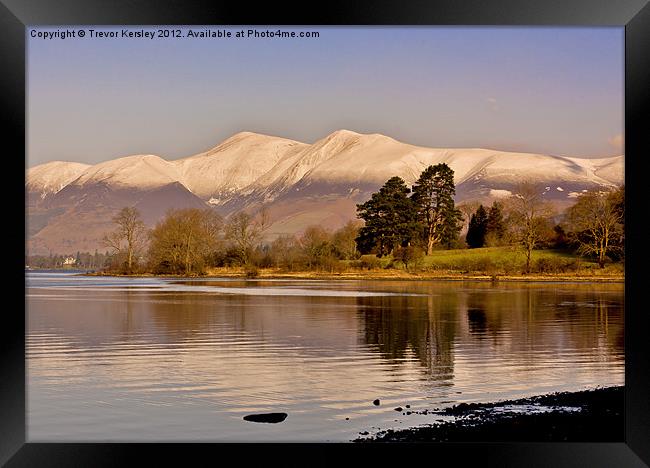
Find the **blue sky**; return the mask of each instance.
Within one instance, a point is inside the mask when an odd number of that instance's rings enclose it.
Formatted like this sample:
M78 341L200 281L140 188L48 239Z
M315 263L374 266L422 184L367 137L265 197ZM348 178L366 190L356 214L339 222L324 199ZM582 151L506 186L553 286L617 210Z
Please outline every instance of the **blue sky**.
M250 131L286 137L310 143L340 128L366 133L382 133L405 142L430 147L478 147L582 157L601 157L622 154L624 78L624 28L426 27L374 27L348 28L316 26L281 30L319 31L319 38L170 39L74 38L45 40L28 36L28 167L56 159L92 163L132 154L153 153L171 160L204 151L238 131ZM67 27L47 27L38 31L55 31ZM123 28L95 27L100 30L119 30ZM231 27L233 32L250 27ZM158 28L128 27L133 30Z

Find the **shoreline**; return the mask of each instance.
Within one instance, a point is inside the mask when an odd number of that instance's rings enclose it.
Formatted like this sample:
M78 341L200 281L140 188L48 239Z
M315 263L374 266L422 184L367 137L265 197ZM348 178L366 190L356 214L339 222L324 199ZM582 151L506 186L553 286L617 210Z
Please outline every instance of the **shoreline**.
M196 279L237 278L244 280L273 279L318 280L381 280L424 281L434 280L447 281L480 281L497 283L502 282L569 282L616 283L623 284L625 280L625 275L555 275L551 274L541 275L536 274L526 275L507 275L431 273L409 273L398 270L387 272L380 270L363 273L352 272L340 273L309 272L303 271L298 272L262 271L255 277L247 276L244 270L231 269L213 270L205 275L188 276L182 275L158 275L146 273L140 274L124 274L108 272L94 272L78 273L82 276L97 276L147 278Z
M410 428L381 430L373 436L356 438L352 442L360 443L407 442L525 442L622 442L624 438L624 386L614 386L574 392L561 392L493 403L464 403L442 410L417 412L421 414L438 414L442 416L454 416L456 420Z

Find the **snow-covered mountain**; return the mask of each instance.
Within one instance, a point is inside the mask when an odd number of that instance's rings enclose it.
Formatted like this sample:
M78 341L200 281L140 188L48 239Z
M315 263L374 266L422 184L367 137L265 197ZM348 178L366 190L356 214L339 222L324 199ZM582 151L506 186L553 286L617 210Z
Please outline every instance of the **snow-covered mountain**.
M279 162L304 149L310 145L291 140L246 132L236 134L209 151L173 162L180 172L180 178L194 194L215 204L219 204L224 200L234 195L254 182L276 166Z
M170 208L193 207L210 207L225 216L242 209L252 211L266 205L273 223L269 231L270 236L296 233L313 223L334 229L355 217L357 203L363 202L387 180L396 174L411 185L428 165L445 162L454 170L458 203L471 200L489 201L508 195L517 183L525 179L545 185L547 197L561 207L573 202L578 193L596 187L613 187L624 182L624 157L620 156L598 159L569 158L537 154L504 152L486 149L439 149L414 146L380 134L361 134L345 130L339 130L312 144L247 132L237 133L209 151L171 162L154 155L129 156L91 166L76 163L54 162L34 167L27 171L26 188L30 199L28 213L29 251L35 253L101 249L99 240L111 227L111 218L122 206L133 205L139 208L147 224L152 225Z
M90 167L70 183L73 185L80 186L96 184L103 184L120 189L129 188L148 189L161 186L180 181L180 173L176 165L155 155L133 155L101 163Z
M28 169L26 176L26 188L28 193L32 193L43 199L49 195L57 192L63 188L75 179L82 173L91 166L87 164L61 161L53 161Z

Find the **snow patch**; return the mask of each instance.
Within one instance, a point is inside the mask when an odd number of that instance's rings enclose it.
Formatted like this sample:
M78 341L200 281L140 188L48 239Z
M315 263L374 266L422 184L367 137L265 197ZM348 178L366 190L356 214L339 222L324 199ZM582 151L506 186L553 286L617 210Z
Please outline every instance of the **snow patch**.
M35 192L39 192L41 199L45 198L47 195L56 193L62 189L78 177L91 166L86 164L60 161L53 161L51 162L35 166L27 170L26 175L26 184L29 190Z
M497 189L490 189L490 196L497 198L504 198L508 197L512 195L512 192L507 190Z

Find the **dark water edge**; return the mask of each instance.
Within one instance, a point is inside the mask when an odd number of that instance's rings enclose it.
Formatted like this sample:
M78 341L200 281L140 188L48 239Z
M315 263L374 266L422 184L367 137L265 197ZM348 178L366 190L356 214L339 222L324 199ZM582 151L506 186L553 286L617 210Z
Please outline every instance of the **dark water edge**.
M618 386L577 392L565 392L494 403L461 404L441 411L428 411L427 414L439 414L443 416L455 416L455 420L434 425L404 429L380 431L373 437L356 438L353 442L531 442L620 442L624 441L624 386ZM532 412L518 412L516 406L526 405ZM544 412L535 412L533 407L552 411Z

